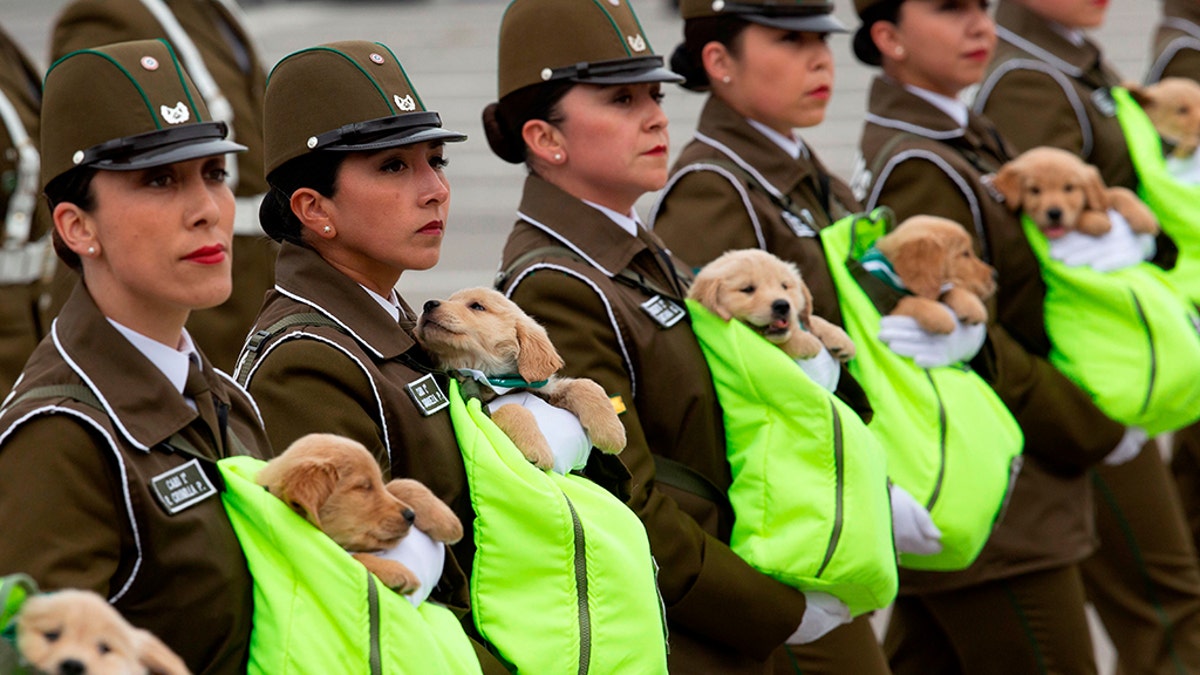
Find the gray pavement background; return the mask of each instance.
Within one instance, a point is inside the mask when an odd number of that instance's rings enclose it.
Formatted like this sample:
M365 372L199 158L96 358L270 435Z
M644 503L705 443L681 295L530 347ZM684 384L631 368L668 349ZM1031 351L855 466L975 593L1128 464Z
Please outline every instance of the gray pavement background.
M469 133L469 141L448 148L452 203L441 263L433 270L404 275L398 287L413 307L468 285L489 285L520 195L524 169L500 161L489 151L480 122L480 110L494 98L497 31L507 0L291 0L242 0L247 22L257 37L264 61L270 65L291 51L325 42L347 39L370 39L388 44L398 55L427 105L441 113L445 127ZM837 72L835 93L824 124L800 133L836 174L849 178L864 113L867 87L874 72L853 59L848 35L831 37ZM1151 0L1112 0L1105 27L1092 33L1118 71L1127 79L1140 79L1144 72L1160 4ZM42 66L46 65L49 35L54 18L67 0L0 0L0 23ZM644 28L655 50L667 57L681 38L681 23L669 0L633 0ZM671 120L672 159L690 137L704 96L669 87L664 105ZM1112 672L1112 653L1102 630L1095 626L1101 675ZM857 25L849 0L837 0L839 17L850 27ZM640 204L643 215L654 196L649 195ZM1030 111L1030 124L1038 124L1036 111Z

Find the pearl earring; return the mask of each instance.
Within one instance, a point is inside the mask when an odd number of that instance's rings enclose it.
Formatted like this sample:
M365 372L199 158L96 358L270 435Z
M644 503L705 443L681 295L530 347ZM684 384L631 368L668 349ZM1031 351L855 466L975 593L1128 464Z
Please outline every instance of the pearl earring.
M561 161L562 159L562 154L560 153L555 153L554 158L555 161Z
M731 81L731 77L727 75L722 77L722 82L728 85Z
M323 227L323 231L326 235L332 232L332 227L327 225Z
M898 58L904 56L905 52L905 50L902 46L898 46L895 50L895 56Z
M89 246L87 250L88 255L95 255L97 249L93 246Z

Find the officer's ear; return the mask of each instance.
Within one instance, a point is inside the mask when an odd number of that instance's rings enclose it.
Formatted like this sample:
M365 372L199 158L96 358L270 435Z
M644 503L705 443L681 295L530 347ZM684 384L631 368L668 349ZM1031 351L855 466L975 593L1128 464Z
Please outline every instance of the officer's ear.
M71 202L61 202L54 207L52 214L54 226L64 244L81 259L95 256L99 251L99 245L97 237L95 221L83 208Z
M705 71L712 86L719 86L719 83L728 83L732 77L735 65L733 56L725 45L716 41L712 41L704 45L701 51L701 60Z
M531 159L536 158L543 163L551 165L562 165L566 160L566 153L561 130L548 121L539 119L531 119L522 126L522 137L525 143L528 155Z
M292 212L305 228L318 236L328 238L334 230L329 210L328 198L316 190L308 187L300 187L293 192L289 202Z
M898 28L895 23L884 20L879 20L870 25L869 33L872 40L882 56L895 61L903 60L907 52L904 48L897 33Z

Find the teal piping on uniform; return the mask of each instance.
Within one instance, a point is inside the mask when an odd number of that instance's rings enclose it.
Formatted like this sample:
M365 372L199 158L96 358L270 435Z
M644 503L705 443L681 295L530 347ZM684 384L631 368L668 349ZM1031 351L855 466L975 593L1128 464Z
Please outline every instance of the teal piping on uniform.
M182 67L176 54L169 42L159 37L158 41L164 45L170 55L180 82L191 109L196 118L196 122L203 122L203 119L187 85Z
M614 30L620 38L620 42L624 50L628 56L632 57L633 55L629 47L619 26L609 11L597 0L592 0L593 3L608 19ZM648 42L646 47L649 48ZM631 6L630 10L632 14Z
M1092 471L1092 482L1097 491L1103 498L1103 502L1111 509L1134 559L1137 571L1144 582L1146 595L1151 604L1164 632L1164 641L1176 671L1182 675L1189 672L1183 665L1175 648L1174 625L1168 616L1154 590L1154 583L1147 572L1143 556L1135 535L1112 491L1097 472Z
M81 53L96 55L108 61L113 65L127 77L141 96L157 129L162 129L161 125L154 114L153 107L148 97L142 87L127 69L114 59L108 55L93 49L81 49L63 56L52 64L48 70L45 78L43 84L55 67L56 67L68 58Z
M496 376L490 376L487 378L489 383L496 386L512 388L525 388L538 389L543 387L548 383L547 379L531 382L527 381L519 375L513 374L504 374Z
M425 106L421 98L398 57L395 54L388 46L382 43L376 42L375 44L389 53L396 64L398 66L405 81L416 100L420 108L424 110Z
M1025 614L1024 610L1012 589L1008 580L1002 580L1002 586L1005 596L1009 600L1018 622L1030 645L1037 664L1037 672L1041 675L1048 675L1042 648Z

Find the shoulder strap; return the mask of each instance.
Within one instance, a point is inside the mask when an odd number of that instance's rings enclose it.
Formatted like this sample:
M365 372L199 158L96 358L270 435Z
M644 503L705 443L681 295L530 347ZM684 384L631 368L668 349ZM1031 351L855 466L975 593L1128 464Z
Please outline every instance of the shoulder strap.
M512 278L515 273L525 267L527 263L540 257L549 256L560 256L591 266L584 258L574 251L564 246L558 245L549 245L533 249L521 255L505 268L497 273L494 279L494 287L498 290L504 291L504 287ZM612 278L616 281L641 290L651 296L656 295L668 297L677 297L675 292L669 291L662 288L654 281L637 272L627 269L622 269ZM669 258L663 262L671 262Z
M886 163L891 157L897 146L904 141L923 138L911 132L902 131L888 138L888 139L876 154L869 169L869 173L872 182L879 177L879 173Z
M724 159L707 159L706 163L713 164L729 171L744 181L749 188L760 192L767 196L775 205L792 214L803 219L802 210L791 198L775 189L768 188L752 173L737 163Z
M256 332L248 340L234 374L235 380L245 388L254 365L260 356L260 350L264 342L289 328L302 325L331 327L345 333L342 326L324 315L316 312L306 312L286 316L265 329Z

